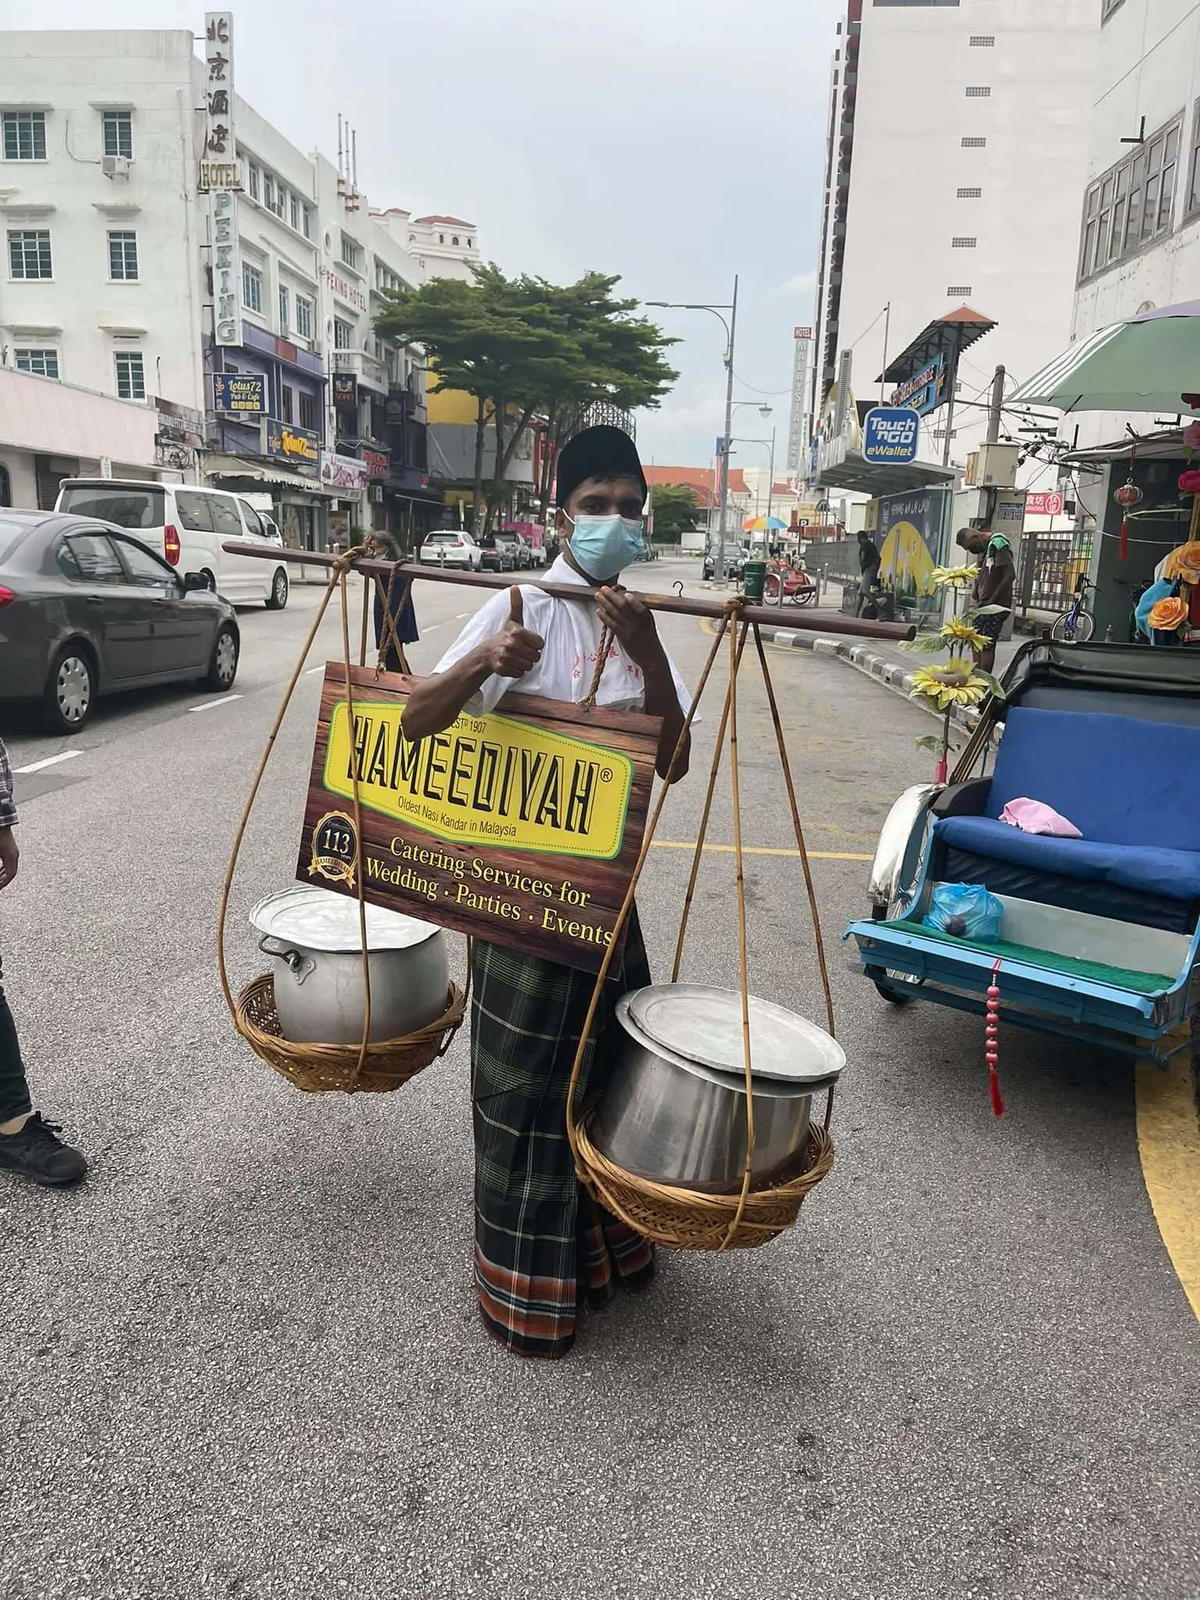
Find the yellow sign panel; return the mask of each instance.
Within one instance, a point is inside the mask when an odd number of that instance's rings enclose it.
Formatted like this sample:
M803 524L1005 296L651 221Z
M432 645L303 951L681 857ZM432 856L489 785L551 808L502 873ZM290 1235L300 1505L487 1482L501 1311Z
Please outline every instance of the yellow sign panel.
M357 769L361 805L449 842L472 846L499 845L512 850L610 860L620 854L634 775L632 760L606 748L499 715L461 717L443 733L412 743L403 738L401 704L356 699L353 738L346 700L333 705L323 782L329 792L352 800Z

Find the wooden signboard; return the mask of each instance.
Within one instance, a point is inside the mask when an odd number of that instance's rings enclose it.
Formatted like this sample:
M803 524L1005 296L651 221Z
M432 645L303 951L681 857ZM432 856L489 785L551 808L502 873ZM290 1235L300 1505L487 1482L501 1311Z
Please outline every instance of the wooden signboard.
M402 713L415 678L353 666L354 728L349 725L344 666L330 662L326 667L297 874L298 879L357 897L360 874L367 900L482 939L583 970L598 970L641 849L662 719L512 693L487 717L462 716L445 732L411 744L402 737ZM357 768L363 837L359 840L352 793Z

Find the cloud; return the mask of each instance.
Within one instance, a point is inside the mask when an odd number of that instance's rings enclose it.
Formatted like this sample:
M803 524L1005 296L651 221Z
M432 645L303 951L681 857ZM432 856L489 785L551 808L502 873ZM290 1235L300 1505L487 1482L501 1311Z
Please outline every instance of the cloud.
M817 284L817 274L815 270L793 275L776 286L772 293L779 296L800 297L811 300L815 292Z

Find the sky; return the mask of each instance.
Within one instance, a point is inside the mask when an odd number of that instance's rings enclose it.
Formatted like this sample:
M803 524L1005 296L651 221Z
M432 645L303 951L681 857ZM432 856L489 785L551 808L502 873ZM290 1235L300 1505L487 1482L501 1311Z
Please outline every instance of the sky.
M843 0L604 0L595 6L554 0L362 0L339 8L304 0L235 0L237 91L298 147L336 157L338 111L357 128L359 185L374 205L459 216L475 224L483 254L505 269L567 282L590 268L620 275L624 292L641 300L728 302L735 273L740 277L735 396L775 407L767 420L747 405L736 412L734 434L759 438L778 428L777 469L786 452L794 325L812 320L830 60ZM723 332L715 318L702 312L649 312L683 342L673 351L680 382L658 411L638 416L638 442L645 459L672 465L709 465L724 418ZM93 0L0 0L0 25L11 28L105 28L202 28L204 11L177 0L108 0L99 14ZM766 465L765 447L735 446L739 466Z

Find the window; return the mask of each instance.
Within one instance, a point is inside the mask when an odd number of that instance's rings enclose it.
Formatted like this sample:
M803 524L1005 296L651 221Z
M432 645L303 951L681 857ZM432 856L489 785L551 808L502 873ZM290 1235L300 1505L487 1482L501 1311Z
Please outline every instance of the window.
M49 230L9 230L8 235L10 271L11 278L23 280L50 279L52 275L52 263Z
M1189 186L1186 201L1186 215L1190 218L1200 211L1200 100L1193 111L1192 138L1192 146L1189 164Z
M278 291L279 317L279 331L284 334L288 332L290 323L289 314L289 303L290 297L288 287L281 285Z
M295 330L299 336L308 339L313 338L313 302L297 294L295 301Z
M353 329L351 325L341 320L334 318L334 350L350 350L353 346Z
M445 234L439 234L439 243L444 245L445 241Z
M340 249L342 262L353 269L357 270L361 251L357 242L343 231L341 235L341 244Z
M972 286L968 285L949 285L946 290L946 294L947 298L960 298L964 299L968 297L972 294Z
M456 247L459 246L459 236L452 236L451 244Z
M1079 267L1080 281L1106 269L1109 265L1136 252L1170 230L1179 154L1181 118L1159 130L1088 187L1084 200Z
M145 396L143 357L140 351L118 351L115 355L115 360L118 398L128 400L143 400Z
M132 125L132 113L127 110L104 111L102 120L103 132L103 154L109 156L120 156L132 160L133 154Z
M301 390L298 394L298 413L299 425L307 431L317 432L316 407L315 397L310 393Z
M108 233L109 275L113 281L136 281L139 277L136 233L131 231L117 231Z
M160 529L170 520L166 508L164 490L160 487L142 489L115 479L105 483L62 487L60 510L65 513L98 518L130 530Z
M977 247L977 237L973 236L956 236L951 239L951 247L957 249L972 249Z
M242 268L243 288L243 305L249 310L261 314L263 302L262 298L263 280L262 271L245 261Z
M305 204L302 208L302 231L305 238L311 238L311 208Z
M221 539L240 539L243 535L243 529L234 498L215 494L209 496L213 530Z
M282 220L285 216L288 200L288 191L280 181L276 179L274 198L271 208L274 214Z
M974 85L965 87L965 95L969 98L990 98L991 94L991 90L990 86L982 86Z
M961 148L986 148L988 139L984 136L964 136L961 141Z
M933 430L933 438L940 440L945 440L947 436L947 431L944 427ZM949 438L952 440L957 437L958 429L953 429L949 431Z
M253 536L265 538L266 533L255 508L243 499L239 499L238 504L248 532Z
M972 35L969 39L969 46L979 48L989 48L995 46L995 36L991 35Z
M46 160L46 150L45 113L30 111L5 111L3 115L3 152L5 160Z
M113 542L128 573L130 583L139 586L174 589L176 585L175 576L165 564L148 550L128 539L116 538Z
M288 424L294 423L294 390L284 383L281 387L281 419Z
M69 562L59 562L69 574L93 584L124 584L125 574L110 540L106 536L95 534L77 534L64 541ZM73 574L70 570L70 561L76 569Z
M260 197L260 185L261 175L259 167L253 161L248 164L248 186L250 197L257 201Z
M212 532L212 524L208 497L202 493L189 490L178 489L175 493L175 502L180 521L185 531L194 532Z
M16 370L27 373L57 380L60 376L58 354L57 350L52 348L17 348L14 353Z
M268 172L263 174L263 202L269 208L274 210L275 196L275 181L273 175Z
M981 187L959 187L956 192L957 199L977 199L982 197L982 191Z
M292 193L289 197L289 214L290 224L292 228L298 231L300 226L300 202L296 194Z

